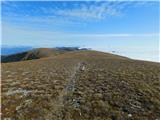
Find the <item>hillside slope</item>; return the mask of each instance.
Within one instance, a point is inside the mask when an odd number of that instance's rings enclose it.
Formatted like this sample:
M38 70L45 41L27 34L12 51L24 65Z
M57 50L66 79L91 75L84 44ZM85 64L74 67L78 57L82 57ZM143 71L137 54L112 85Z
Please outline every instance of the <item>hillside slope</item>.
M30 61L25 61L10 63L2 63L2 119L9 118L7 119L26 120L97 120L156 120L160 119L160 82L159 78L160 72L160 64L158 63L149 62L133 60L123 57L100 52L86 50L82 51L68 52L64 54L57 55L56 57L51 57L43 59L39 59Z
M39 49L35 49L28 51L20 53L18 53L6 56L3 56L1 61L2 63L11 62L15 62L29 60L38 59L48 57L52 57L57 55L60 54L64 53L66 51L61 51L56 49L50 48L37 48Z

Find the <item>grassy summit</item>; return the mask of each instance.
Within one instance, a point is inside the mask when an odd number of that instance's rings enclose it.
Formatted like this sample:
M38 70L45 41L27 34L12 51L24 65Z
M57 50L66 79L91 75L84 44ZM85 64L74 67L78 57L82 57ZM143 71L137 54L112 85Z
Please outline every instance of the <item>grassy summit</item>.
M64 52L56 50L57 51L56 55L46 49L37 49L42 51L35 54L40 56L40 59L7 63L2 63L2 119L31 120L153 120L160 119L160 82L159 78L160 70L160 64L158 63L134 60L128 58L101 52L93 51L89 50Z

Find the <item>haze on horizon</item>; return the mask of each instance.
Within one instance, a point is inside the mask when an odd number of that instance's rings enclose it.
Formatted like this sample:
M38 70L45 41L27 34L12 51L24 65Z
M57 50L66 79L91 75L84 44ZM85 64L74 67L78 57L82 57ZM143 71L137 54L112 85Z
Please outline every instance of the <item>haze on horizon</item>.
M126 1L120 2L116 1L104 2L95 2L91 1L81 2L75 1L69 2L65 1L65 2L48 1L44 2L33 1L27 2L3 1L1 5L2 9L2 46L20 46L43 47L76 46L90 48L95 50L104 51L108 52L115 51L115 54L123 55L131 58L144 60L155 61L159 61L159 6L160 2L156 1L152 2L142 2Z

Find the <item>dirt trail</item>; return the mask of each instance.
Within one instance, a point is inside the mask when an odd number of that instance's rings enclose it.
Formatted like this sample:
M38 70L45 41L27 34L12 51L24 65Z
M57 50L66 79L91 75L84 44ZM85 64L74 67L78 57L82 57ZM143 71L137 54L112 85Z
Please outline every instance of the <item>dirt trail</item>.
M79 72L81 67L81 63L77 63L79 64L74 68L73 73L70 78L70 80L69 80L67 85L66 86L65 90L68 94L68 92L73 92L75 89L75 85L77 78L76 80L77 76L76 76L78 72Z
M75 97L74 100L71 96L75 90L76 88L75 89L76 82L78 79L79 74L78 76L78 74L82 71L84 71L84 67L85 68L83 63L81 62L80 62L74 67L73 72L69 79L68 80L67 84L66 85L60 93L58 97L57 96L57 100L54 103L54 115L55 113L54 119L59 120L63 120L65 117L63 113L63 111L66 105L71 105L73 107L78 108L79 106L78 98L76 99Z

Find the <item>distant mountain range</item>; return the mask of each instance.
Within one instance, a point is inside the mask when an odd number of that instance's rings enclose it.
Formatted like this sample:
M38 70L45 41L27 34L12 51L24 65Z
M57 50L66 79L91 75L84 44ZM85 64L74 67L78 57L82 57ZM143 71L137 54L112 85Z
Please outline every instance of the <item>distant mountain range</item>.
M38 59L46 57L51 57L61 54L68 52L82 50L88 50L87 48L71 47L64 47L48 48L40 48L34 49L27 47L23 48L25 47L20 47L18 48L2 48L1 62L14 62L27 60Z
M1 49L1 55L9 55L17 53L23 52L34 49L33 47L23 46L16 47L2 46ZM59 50L71 51L76 50L81 50L79 49L83 50L86 50L90 48L86 48L74 47L54 47Z

